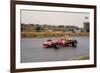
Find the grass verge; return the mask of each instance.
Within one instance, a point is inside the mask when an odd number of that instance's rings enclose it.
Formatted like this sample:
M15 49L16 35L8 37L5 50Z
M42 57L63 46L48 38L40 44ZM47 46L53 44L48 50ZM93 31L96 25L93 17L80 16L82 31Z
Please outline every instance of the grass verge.
M89 36L89 33L87 32L76 33L68 32L21 32L21 37L24 38L32 38L36 37L37 38L42 37L40 38L44 37L42 38L47 37L60 37L66 35L73 36L71 37L78 36Z

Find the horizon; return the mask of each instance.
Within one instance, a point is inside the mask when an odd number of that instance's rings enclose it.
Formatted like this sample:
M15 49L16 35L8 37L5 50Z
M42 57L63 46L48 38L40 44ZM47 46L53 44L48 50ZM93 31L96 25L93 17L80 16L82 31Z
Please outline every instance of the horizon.
M83 24L86 20L87 21L89 22L90 20L90 16L89 18L90 14L88 13L83 13L69 12L60 12L46 11L40 11L26 10L21 10L21 23L26 24L33 24L46 25L44 24L48 25L52 25L57 26L61 25L65 26L69 25L72 26L76 26L80 28L83 28ZM87 17L88 17L88 19L84 19Z

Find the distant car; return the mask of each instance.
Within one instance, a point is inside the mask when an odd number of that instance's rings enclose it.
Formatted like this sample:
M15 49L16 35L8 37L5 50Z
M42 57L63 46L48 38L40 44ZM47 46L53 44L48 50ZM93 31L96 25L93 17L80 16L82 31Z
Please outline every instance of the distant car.
M48 40L43 43L43 47L46 48L56 48L57 49L61 47L67 47L68 46L77 47L78 42L76 41L78 40L73 40L69 39L65 40L67 39L63 39L53 40L50 39Z

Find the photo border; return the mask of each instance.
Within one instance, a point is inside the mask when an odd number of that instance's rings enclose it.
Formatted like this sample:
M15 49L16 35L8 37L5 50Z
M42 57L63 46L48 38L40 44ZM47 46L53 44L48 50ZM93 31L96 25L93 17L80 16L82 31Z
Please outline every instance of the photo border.
M11 42L10 41L11 51L11 57L10 61L11 59L10 63L11 65L10 64L10 69L11 73L18 72L22 72L33 71L37 71L52 70L67 69L81 68L96 67L96 6L92 5L85 5L73 4L69 4L55 3L41 2L26 1L13 1L11 0L11 13L10 11L11 15L10 13L11 17L11 30L10 28L11 34L11 38L10 36ZM15 15L16 11L16 4L27 5L35 5L39 6L37 5L41 6L45 6L60 7L64 7L79 8L94 9L94 64L85 65L81 65L69 66L64 66L50 67L45 67L41 68L43 67L39 68L28 68L20 69L16 69L16 46L15 48L16 44L16 24L15 26L16 20L16 13Z

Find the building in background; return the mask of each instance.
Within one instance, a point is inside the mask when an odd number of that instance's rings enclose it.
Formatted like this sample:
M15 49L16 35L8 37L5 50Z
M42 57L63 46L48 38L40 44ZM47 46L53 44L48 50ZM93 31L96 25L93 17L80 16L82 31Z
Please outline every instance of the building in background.
M89 32L90 29L89 28L90 23L89 22L87 15L85 18L84 24L83 22L84 26L84 30L85 32Z

